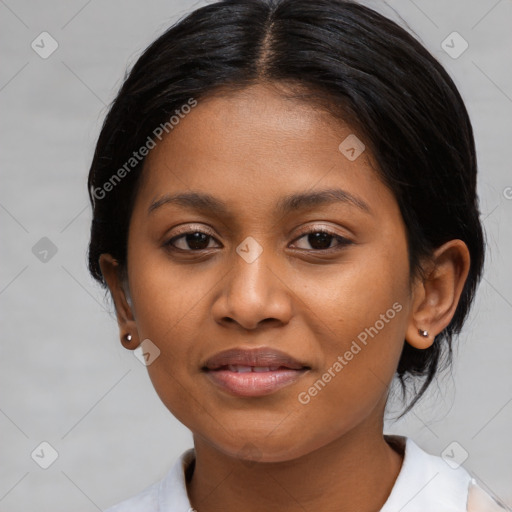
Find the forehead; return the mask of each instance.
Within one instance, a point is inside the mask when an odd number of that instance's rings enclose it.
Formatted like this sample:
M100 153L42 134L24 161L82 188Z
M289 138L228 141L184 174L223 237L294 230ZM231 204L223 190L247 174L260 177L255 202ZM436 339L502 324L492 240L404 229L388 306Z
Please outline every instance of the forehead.
M247 211L248 207L261 209L276 205L280 198L292 192L340 187L356 197L365 196L369 203L387 200L393 202L394 198L378 177L373 159L364 145L364 137L347 124L306 101L288 97L274 87L263 85L257 85L228 94L214 95L203 99L187 114L183 116L173 130L160 141L146 158L138 200L148 208L164 194L201 190L219 198L234 210Z

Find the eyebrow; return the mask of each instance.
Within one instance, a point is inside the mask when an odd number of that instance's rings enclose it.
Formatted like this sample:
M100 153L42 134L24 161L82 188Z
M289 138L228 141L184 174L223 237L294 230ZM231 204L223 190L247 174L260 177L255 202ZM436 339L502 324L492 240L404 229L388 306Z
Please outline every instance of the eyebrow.
M342 189L326 189L321 191L311 192L295 193L283 197L278 200L275 209L276 213L284 215L292 211L302 210L318 206L323 206L335 203L345 203L356 207L367 214L373 213L368 204L361 199ZM226 203L211 195L206 193L194 192L184 192L171 195L167 194L152 202L148 209L148 215L152 213L164 205L170 204L215 214L227 217L231 215L227 207Z

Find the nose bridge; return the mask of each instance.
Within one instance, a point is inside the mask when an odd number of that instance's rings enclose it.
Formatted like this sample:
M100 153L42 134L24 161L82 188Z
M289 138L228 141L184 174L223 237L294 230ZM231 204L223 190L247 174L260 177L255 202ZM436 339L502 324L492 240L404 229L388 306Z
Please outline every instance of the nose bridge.
M291 308L289 295L286 287L279 278L279 266L273 248L265 247L265 242L261 243L263 237L256 238L256 236L248 236L235 248L232 270L226 276L224 281L223 300L220 306L216 308L216 314L222 318L230 318L246 328L253 328L263 320L271 318L286 323L289 319Z
M241 285L241 292L245 287L248 293L251 293L258 299L266 297L256 297L262 294L265 296L269 293L272 285L269 280L273 258L272 251L267 242L262 241L262 237L259 237L260 242L252 236L248 236L235 248L236 255L234 265L234 272L233 279L237 287Z

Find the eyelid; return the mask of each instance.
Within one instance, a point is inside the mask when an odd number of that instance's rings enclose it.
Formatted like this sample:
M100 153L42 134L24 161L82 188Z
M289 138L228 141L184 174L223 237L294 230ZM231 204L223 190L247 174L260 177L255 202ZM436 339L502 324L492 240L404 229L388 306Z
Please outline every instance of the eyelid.
M340 234L333 228L323 225L309 225L300 229L298 235L294 238L293 242L297 241L300 238L305 235L312 233L318 232L322 232L330 235L339 240L342 240L345 244L354 243L351 237L344 234Z
M326 232L330 234L342 237L347 239L349 238L345 236L336 232L335 229L330 227L330 226L318 224L317 225L313 224L312 226L311 224L299 229L299 234L308 234L308 233L317 231Z
M173 229L173 236L170 238L174 238L182 234L186 234L190 232L201 232L208 235L212 236L213 238L217 238L213 230L207 226L203 224L186 224L181 226L176 227L176 233Z
M216 235L212 229L207 226L203 224L186 224L176 228L177 232L173 234L172 239L182 234L185 234L196 231L201 232L216 238ZM338 233L332 228L328 227L324 225L309 225L299 229L298 235L294 239L294 241L299 237L306 234L317 231L325 232L334 236L340 237L350 241L349 237Z
M185 224L175 228L176 232L173 230L172 236L166 236L164 241L163 246L170 250L185 253L197 254L202 252L198 250L196 251L178 248L174 244L177 240L188 234L198 232L208 236L216 242L222 245L218 240L216 235L212 229L202 224ZM206 251L209 249L204 249L201 251Z
M321 253L329 253L341 249L345 246L353 244L353 240L349 237L338 233L332 228L322 225L309 225L300 229L296 236L291 243L294 243L309 234L318 232L325 233L337 240L337 246L330 248L317 250L299 249L312 252ZM216 242L220 243L211 229L202 225L192 225L188 224L178 228L178 232L174 233L172 237L167 239L164 245L176 250L185 252L196 253L202 252L199 250L195 251L191 250L186 250L180 249L174 246L174 241L189 233L200 232L212 238Z

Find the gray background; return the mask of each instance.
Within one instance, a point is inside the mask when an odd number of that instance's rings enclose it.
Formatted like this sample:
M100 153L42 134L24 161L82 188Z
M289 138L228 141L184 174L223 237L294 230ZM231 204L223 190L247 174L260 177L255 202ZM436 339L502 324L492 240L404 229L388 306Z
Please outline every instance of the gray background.
M205 3L171 0L127 1L73 0L68 2L0 0L1 67L0 72L1 185L0 196L1 259L0 274L1 329L0 362L0 512L100 510L137 492L161 477L183 450L191 445L191 435L161 404L148 379L145 367L120 345L114 317L101 289L90 278L85 267L90 215L86 189L86 177L96 139L108 105L120 85L126 69L151 41L182 15ZM489 244L486 270L472 314L461 337L453 371L432 388L428 399L402 422L387 422L386 431L409 435L425 449L439 455L454 440L456 457L469 453L463 465L476 474L487 487L512 505L512 380L510 371L512 360L512 282L510 222L512 215L511 135L512 101L511 47L512 5L511 0L394 0L369 4L398 20L394 10L448 69L461 91L473 120L479 156L481 207ZM47 441L58 451L58 459L45 471L30 456L42 441ZM30 46L43 30L49 32L59 45L54 54L43 60ZM443 40L455 30L469 43L469 48L455 60L440 47ZM33 246L45 236L57 247L56 255L37 253Z

